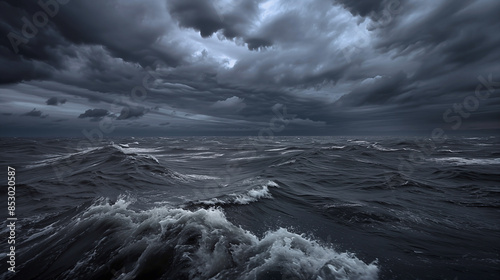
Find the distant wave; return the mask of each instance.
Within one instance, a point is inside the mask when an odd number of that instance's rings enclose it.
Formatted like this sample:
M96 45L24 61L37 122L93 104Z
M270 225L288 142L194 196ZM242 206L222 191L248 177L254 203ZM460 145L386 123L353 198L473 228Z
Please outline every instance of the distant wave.
M238 204L243 205L258 201L263 198L269 199L273 197L272 196L269 190L269 187L279 187L279 185L272 181L268 181L267 184L257 188L251 189L246 192L242 194L230 194L220 198L214 198L207 200L203 200L192 203L195 205L206 205L211 206L231 204Z
M452 157L448 157L444 158L434 158L430 160L432 160L441 163L447 163L457 165L495 165L500 164L500 158L488 158L486 159L474 158Z
M54 155L45 159L26 166L28 169L41 167L58 164L69 165L73 163L80 163L80 162L94 159L102 161L107 160L114 156L124 158L128 157L135 158L135 156L153 160L158 164L158 159L152 155L148 154L147 153L151 153L159 151L159 148L128 148L112 143L102 147L89 148L79 151L62 155ZM147 154L139 154L141 153L145 153Z

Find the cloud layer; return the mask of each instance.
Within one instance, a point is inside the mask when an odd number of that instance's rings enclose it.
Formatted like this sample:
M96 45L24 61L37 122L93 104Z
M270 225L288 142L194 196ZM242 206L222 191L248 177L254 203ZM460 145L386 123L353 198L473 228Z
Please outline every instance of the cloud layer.
M282 134L396 134L401 133L429 135L432 129L439 127L451 133L498 133L500 126L500 75L498 67L500 60L500 19L500 2L493 0L442 0L438 1L378 0L374 1L314 0L305 2L297 0L218 0L214 1L192 0L100 1L94 0L48 1L0 1L0 100L4 122L3 135L18 135L21 128L34 134L60 135L64 134L81 135L81 130L98 127L97 121L112 123L116 135L181 135L204 134L255 135L277 116L276 108L285 108L289 116Z

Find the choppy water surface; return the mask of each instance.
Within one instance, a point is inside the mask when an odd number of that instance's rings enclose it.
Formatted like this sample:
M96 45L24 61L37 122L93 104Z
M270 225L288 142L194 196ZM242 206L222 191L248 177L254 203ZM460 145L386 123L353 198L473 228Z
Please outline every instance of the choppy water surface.
M17 172L16 202L17 206L16 274L8 273L5 261L1 263L1 278L11 279L500 279L500 139L495 137L475 138L455 138L424 148L418 145L424 140L385 138L280 137L268 142L253 138L199 137L195 138L127 138L82 145L82 139L1 139L2 166L14 166ZM6 213L2 213L2 235L7 236ZM1 200L6 201L6 193L2 192Z

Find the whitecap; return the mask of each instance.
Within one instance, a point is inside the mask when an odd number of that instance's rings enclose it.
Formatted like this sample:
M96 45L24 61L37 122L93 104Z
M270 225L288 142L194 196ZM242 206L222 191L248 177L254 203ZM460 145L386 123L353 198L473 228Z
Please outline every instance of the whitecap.
M291 159L293 160L289 160L282 163L277 164L276 166L279 166L288 165L292 164L296 162L296 159Z
M195 204L211 205L215 205L238 204L243 205L258 201L264 198L268 199L272 199L272 196L269 190L269 187L279 188L279 185L273 181L269 180L267 183L259 187L250 189L244 193L238 194L233 193L228 195L224 197L214 198L208 200L204 200L196 202Z
M312 239L283 228L266 232L262 238L230 222L221 208L200 209L192 211L177 208L155 207L148 210L133 210L128 206L132 203L122 196L114 203L102 200L91 206L67 224L61 226L55 237L46 240L47 252L58 249L71 248L81 241L76 237L88 232L106 232L106 236L88 235L100 239L83 247L79 247L80 258L72 268L62 274L60 278L69 279L73 277L88 278L99 276L96 272L110 270L109 264L114 263L114 271L120 271L120 279L136 279L155 266L161 268L159 278L166 279L261 279L270 273L281 276L281 279L377 279L379 270L377 262L365 263L350 252L341 253ZM123 262L132 251L136 256L134 262ZM95 259L109 259L107 264L96 264ZM156 264L162 260L166 261L163 267Z
M218 177L205 175L193 174L186 174L185 177L194 179L195 180L216 180L221 179Z
M270 193L267 185L265 185L260 188L256 189L252 189L247 192L248 193L237 195L236 194L234 200L233 198L233 203L240 204L250 204L248 203L257 201L262 198L272 198L272 196Z
M284 147L280 148L277 148L265 150L265 151L269 152L282 151L288 149L288 147Z
M325 147L322 149L330 150L334 150L343 149L347 146L339 146L332 145L332 146Z
M136 148L122 147L118 145L113 145L113 146L121 151L125 154L131 154L150 153L155 153L163 150L159 147L155 148Z
M377 144L372 144L370 147L375 149L379 151L397 151L400 149L394 149L381 146Z
M446 163L456 165L493 165L500 164L500 158L487 158L485 159L473 158L451 157L448 157L444 158L435 158L431 160L433 160L440 163Z

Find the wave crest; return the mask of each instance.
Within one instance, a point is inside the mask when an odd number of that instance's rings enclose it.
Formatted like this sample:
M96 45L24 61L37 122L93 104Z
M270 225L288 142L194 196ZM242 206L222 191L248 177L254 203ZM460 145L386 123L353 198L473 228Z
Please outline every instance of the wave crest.
M317 242L282 228L267 232L262 239L227 220L222 209L218 208L200 209L192 211L178 208L158 207L147 210L130 210L131 200L121 197L114 203L102 199L86 209L68 224L55 226L51 230L43 232L37 239L45 238L36 245L40 251L39 257L43 255L59 265L54 268L37 268L36 260L26 262L21 272L30 275L21 275L29 278L34 276L42 278L49 275L61 279L77 279L104 278L115 274L120 279L261 279L265 278L278 279L377 279L378 269L376 263L366 264L350 253L339 253L330 248L322 246ZM74 259L63 259L64 255L56 256L51 252L57 252L65 248L72 248L71 253L83 257ZM81 236L85 236L85 245L81 245Z

